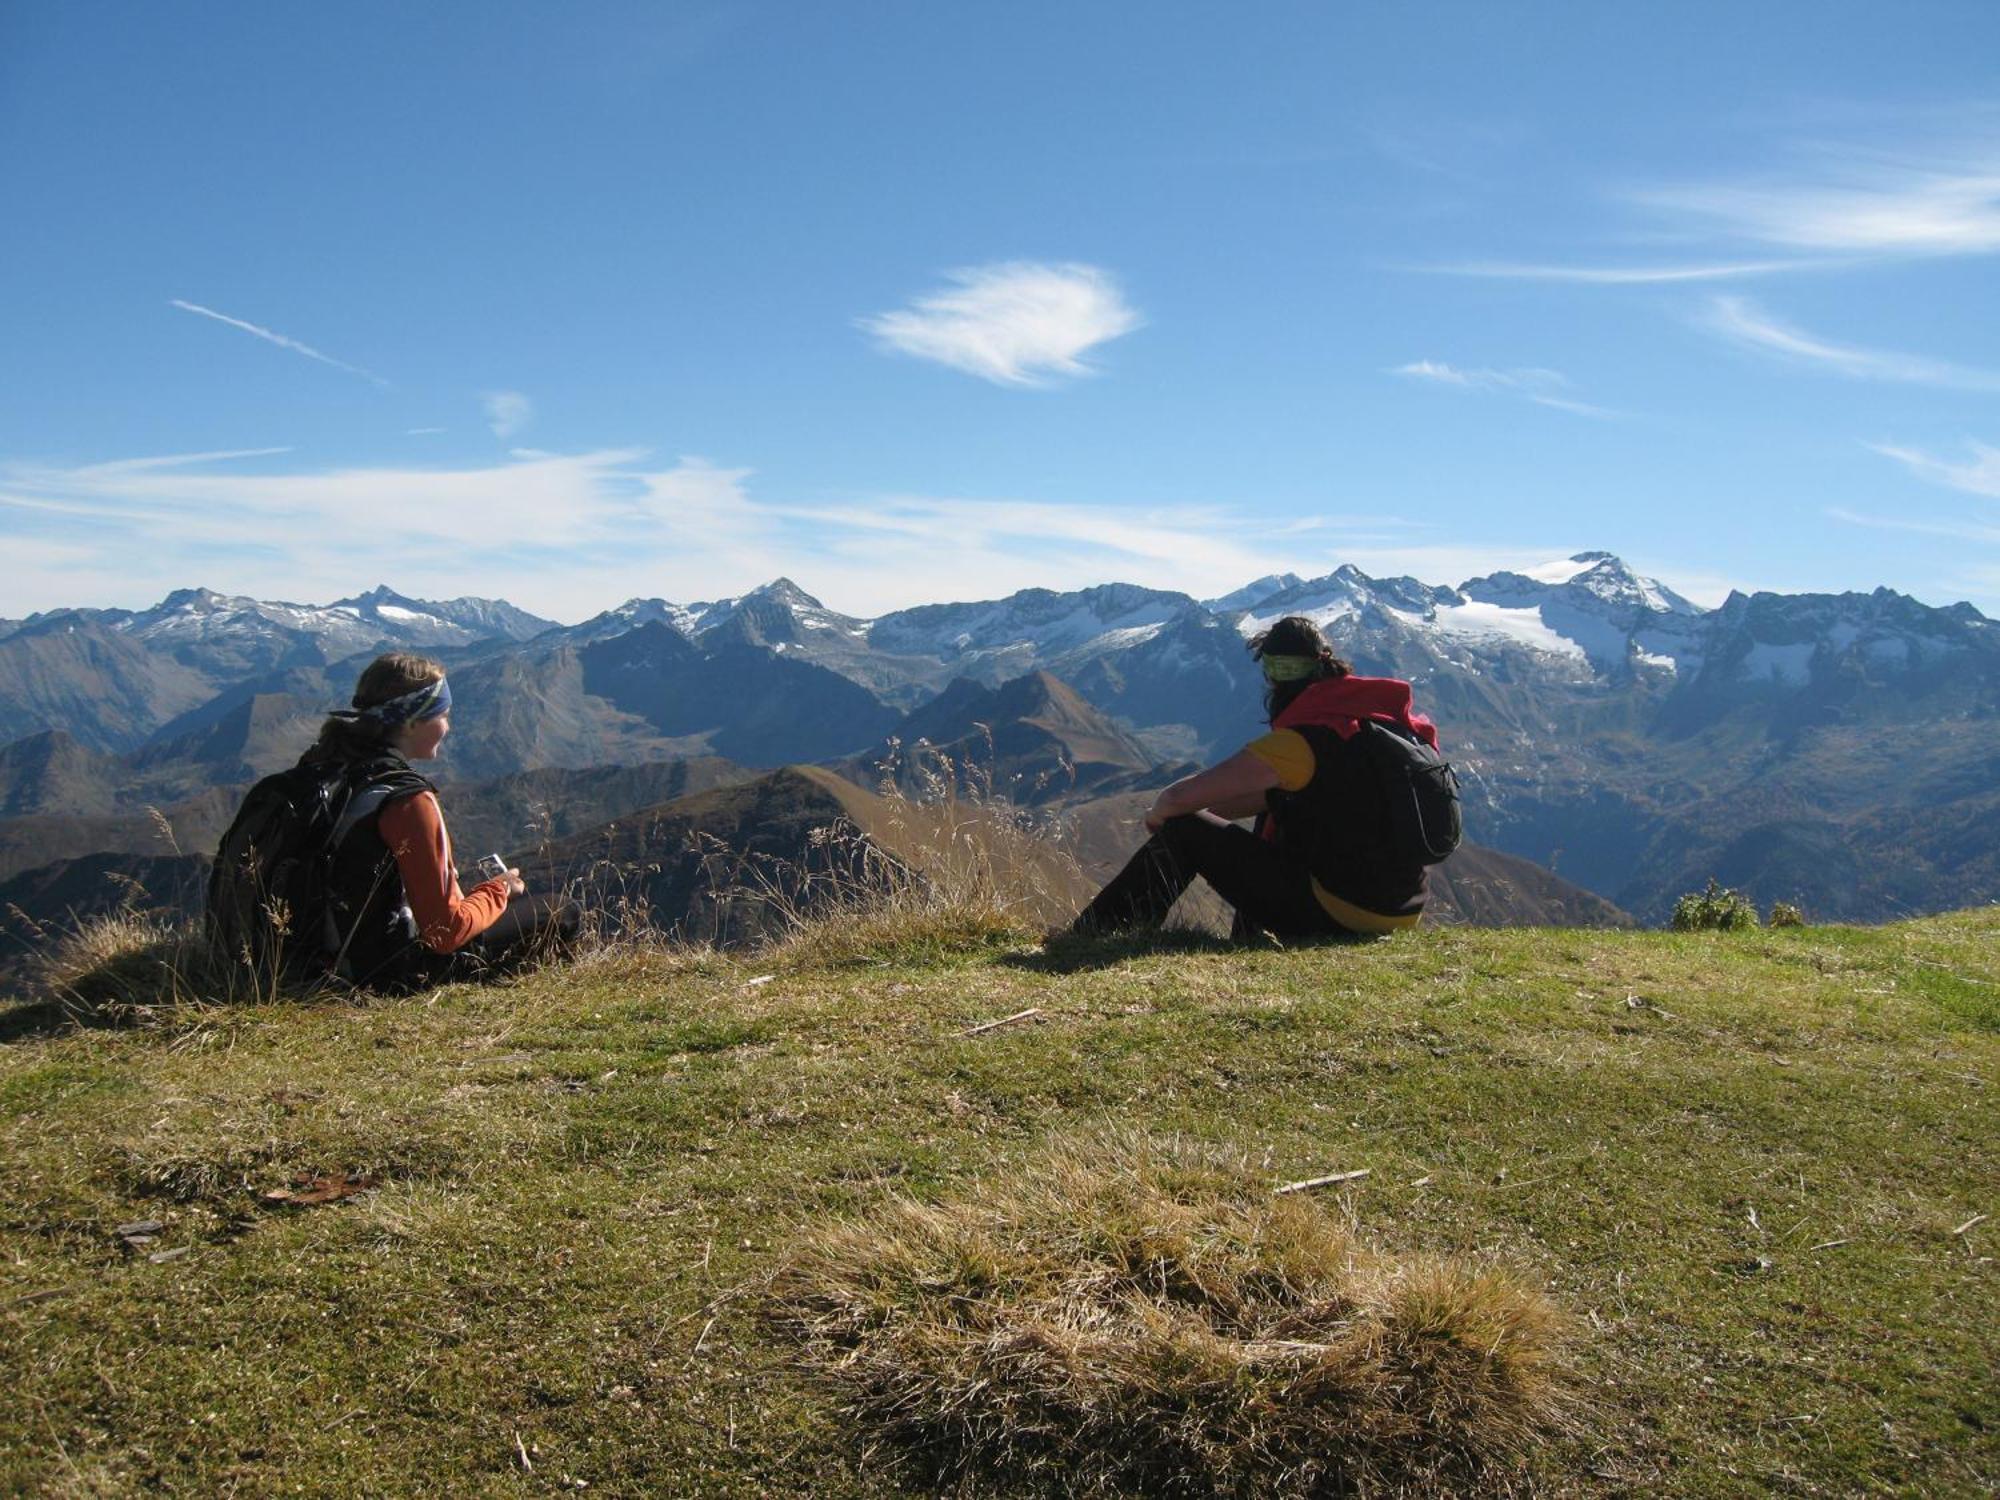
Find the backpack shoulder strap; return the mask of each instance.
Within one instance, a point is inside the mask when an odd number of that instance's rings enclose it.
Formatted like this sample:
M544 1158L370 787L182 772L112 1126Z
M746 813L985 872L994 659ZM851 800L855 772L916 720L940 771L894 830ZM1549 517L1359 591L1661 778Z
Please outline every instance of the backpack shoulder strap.
M356 763L348 775L349 794L334 827L329 847L337 849L354 829L378 812L390 801L425 791L436 792L434 784L411 768L398 756L383 756L369 761Z

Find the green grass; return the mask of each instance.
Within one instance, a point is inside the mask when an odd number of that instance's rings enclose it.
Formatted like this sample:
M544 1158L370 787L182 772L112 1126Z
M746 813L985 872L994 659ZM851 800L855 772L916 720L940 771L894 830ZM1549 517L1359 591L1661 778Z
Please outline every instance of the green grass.
M25 1031L0 1053L0 1493L499 1493L885 1495L911 1483L769 1318L763 1289L795 1247L829 1218L879 1215L890 1196L956 1200L1064 1138L1134 1130L1232 1147L1277 1182L1366 1167L1370 1176L1321 1196L1375 1252L1499 1264L1546 1291L1577 1320L1584 1430L1536 1452L1529 1475L1545 1494L1986 1494L2000 1481L2000 1108L2000 911L1894 925L1704 934L1425 930L1372 946L1238 951L1201 943L1043 948L974 923L950 940L889 925L751 960L643 954L401 1000L166 1010L147 1029ZM264 1207L263 1191L339 1170L379 1174L376 1191L310 1210ZM111 1231L143 1218L165 1222L155 1242L128 1248ZM965 1027L1033 1007L1038 1018L968 1038Z

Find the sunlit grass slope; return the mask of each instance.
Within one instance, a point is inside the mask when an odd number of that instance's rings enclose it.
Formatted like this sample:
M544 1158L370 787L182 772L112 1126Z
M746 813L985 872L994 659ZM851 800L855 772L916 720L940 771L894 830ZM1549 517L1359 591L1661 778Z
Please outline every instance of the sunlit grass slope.
M144 1030L37 1030L21 1023L0 1052L0 1492L507 1493L880 1495L928 1482L772 1302L830 1223L887 1225L914 1203L966 1205L1025 1191L1018 1167L1139 1137L1221 1150L1266 1185L1365 1169L1367 1176L1305 1194L1369 1257L1489 1267L1549 1296L1568 1324L1571 1424L1487 1481L1548 1494L1986 1494L2000 1475L2000 1163L2000 913L1990 910L1875 929L1815 928L1731 935L1425 930L1373 946L1251 951L1194 946L1044 948L1004 928L854 927L764 958L631 956L407 999L171 1011ZM351 1172L379 1185L323 1207L269 1205L265 1192Z

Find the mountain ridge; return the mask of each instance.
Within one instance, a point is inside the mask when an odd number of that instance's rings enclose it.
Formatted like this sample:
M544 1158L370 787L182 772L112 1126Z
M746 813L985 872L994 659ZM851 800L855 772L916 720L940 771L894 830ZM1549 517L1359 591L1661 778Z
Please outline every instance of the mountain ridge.
M865 619L831 610L789 578L693 606L639 599L579 624L429 646L451 664L460 702L441 774L488 777L545 766L631 763L712 752L754 768L863 755L963 679L987 691L1046 672L1157 770L1225 753L1260 732L1262 683L1245 640L1282 612L1319 619L1359 672L1409 679L1460 769L1475 839L1565 874L1646 920L1661 921L1677 887L1717 874L1832 916L1892 915L2000 895L2000 859L1952 830L1985 827L2000 797L1952 767L1981 761L1984 724L2000 714L2000 627L1967 604L1936 608L1891 590L1818 594L1738 593L1706 609L1600 551L1554 562L1443 586L1338 567L1314 579L1278 573L1212 600L1124 583L915 607ZM161 747L205 729L230 741L244 705L270 693L294 697L293 736L344 693L361 657L329 658L347 639L301 631L291 605L269 614L202 591L180 591L149 612L47 612L0 638L0 744L58 729L88 751L150 754L163 796L215 780L226 762ZM377 634L406 598L381 585L344 603ZM90 763L72 756L76 815L101 804ZM471 633L420 600L411 612ZM481 629L512 618L490 600Z

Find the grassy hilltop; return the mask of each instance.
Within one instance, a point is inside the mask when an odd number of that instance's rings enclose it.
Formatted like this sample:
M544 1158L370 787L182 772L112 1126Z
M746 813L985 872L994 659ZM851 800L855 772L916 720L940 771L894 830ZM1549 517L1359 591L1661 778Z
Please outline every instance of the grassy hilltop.
M2000 910L1872 928L1808 928L1729 935L1431 928L1371 946L1252 951L1174 943L1044 949L1023 933L978 924L826 929L759 959L641 953L408 999L187 1009L126 1030L59 1028L18 1012L0 1056L0 1491L62 1495L280 1493L892 1494L927 1483L809 1359L768 1303L772 1276L830 1219L889 1224L895 1199L972 1203L1022 1190L1018 1168L1064 1150L1082 1162L1137 1137L1227 1148L1260 1199L1318 1208L1380 1257L1459 1256L1546 1292L1561 1312L1572 1398L1568 1423L1484 1482L1547 1494L1988 1494L2000 1479ZM370 1187L314 1207L265 1199L349 1174ZM1365 1168L1366 1177L1274 1201L1272 1185Z

